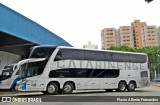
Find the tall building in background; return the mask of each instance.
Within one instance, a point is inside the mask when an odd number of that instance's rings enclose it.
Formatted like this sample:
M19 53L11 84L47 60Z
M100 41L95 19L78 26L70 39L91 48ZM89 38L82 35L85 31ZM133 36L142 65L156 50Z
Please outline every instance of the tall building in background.
M121 38L120 33L120 29L116 29L116 46L120 46L121 44L121 39L120 36Z
M125 45L129 47L134 47L133 34L133 30L131 26L121 26L119 29L120 36L119 34L120 38L119 36L120 44L121 45Z
M116 42L117 38L116 29L114 28L106 28L102 30L101 33L101 41L102 39L101 44L103 49L106 49L111 47L112 46L117 46L117 42L116 44L117 40Z
M90 40L87 45L86 43L83 47L84 48L97 49L98 49L98 46L93 44L91 44Z
M145 31L143 31L144 45L146 47L158 46L159 45L159 41L158 28L155 26L146 26L142 29Z
M131 26L120 26L118 29L114 28L104 28L101 32L101 37L102 49L107 49L111 47L112 46L116 46L125 45L129 47L136 48L148 47L159 46L160 44L160 27L157 28L157 27L153 25L147 26L146 22L140 22L140 20L134 20L131 24Z
M139 48L146 47L142 45L144 45L143 42L143 34L142 36L143 31L142 30L145 25L146 27L146 23L144 22L140 22L140 20L134 20L131 24L133 30L134 44L134 48Z

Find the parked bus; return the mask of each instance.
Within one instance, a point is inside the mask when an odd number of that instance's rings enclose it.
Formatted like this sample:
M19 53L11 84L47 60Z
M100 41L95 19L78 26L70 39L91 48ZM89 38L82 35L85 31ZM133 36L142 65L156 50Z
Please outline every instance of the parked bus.
M18 69L16 69L14 68L18 65L15 66L15 64L10 64L12 65L8 65L3 68L5 69L0 70L0 90L15 90L15 88L18 78ZM28 59L31 58L47 58L48 53L50 54L54 51L55 47L51 46L35 46L30 48L25 56L25 60L27 57Z
M122 92L127 90L129 91L133 91L137 88L148 86L150 82L149 75L148 58L146 54L142 53L125 52L119 51L102 50L80 49L75 48L71 47L67 47L59 46L55 47L53 53L47 53L47 50L38 54L39 56L38 58L26 59L18 63L17 69L19 69L18 76L19 74L19 81L17 82L16 89L19 91L40 91L45 94L56 94L61 93L68 94L73 92L73 90L79 90L104 89L110 91L114 89ZM40 55L44 55L41 58Z
M0 90L15 90L16 83L18 79L18 75L17 75L15 70L14 72L14 68L17 66L14 64L10 64L12 65L8 65L3 68L5 69L0 70L1 74L0 72Z
M26 54L24 58L24 59L35 58L47 58L52 54L56 47L57 46L33 46L35 47L31 47Z

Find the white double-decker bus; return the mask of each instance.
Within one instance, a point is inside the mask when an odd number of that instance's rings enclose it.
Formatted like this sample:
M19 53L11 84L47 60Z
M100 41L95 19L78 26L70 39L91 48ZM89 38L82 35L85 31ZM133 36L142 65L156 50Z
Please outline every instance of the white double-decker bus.
M10 64L12 65L7 65L3 68L5 69L0 70L0 91L9 90L15 90L16 83L18 79L18 71L19 73L18 69L14 69L18 66L15 64ZM42 58L40 57L45 58L49 58L46 56L52 54L53 50L54 52L55 47L51 46L53 47L49 46L33 46L35 47L31 47L28 51L25 56L25 58ZM25 59L24 61L21 61L22 64L23 62L26 63Z
M58 46L52 49L54 53L50 53L44 52L39 52L38 55L43 57L27 59L19 62L17 68L18 69L19 81L17 82L16 89L19 91L40 91L46 94L56 94L61 93L68 94L73 92L73 90L91 90L104 89L110 91L114 89L121 92L126 91L133 91L137 88L148 86L150 82L149 70L148 63L149 63L147 55L143 53L124 52L120 51L101 50L83 49L78 49L78 48Z

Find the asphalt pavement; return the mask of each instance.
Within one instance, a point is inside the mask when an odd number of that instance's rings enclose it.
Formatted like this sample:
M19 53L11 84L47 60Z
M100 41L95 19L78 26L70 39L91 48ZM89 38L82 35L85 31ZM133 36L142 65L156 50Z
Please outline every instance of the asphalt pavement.
M44 102L39 103L34 103L34 105L45 105L43 104L52 105L90 105L118 105L116 104L121 105L160 105L160 85L150 85L152 86L136 89L135 92L115 92L117 91L110 92L106 92L103 90L97 90L91 91L93 90L87 91L74 91L74 93L73 94L69 94L51 95L44 95L40 92L29 93L19 92L14 92L12 95L10 91L6 93L2 92L3 94L0 93L1 96L8 96L26 98L35 98L40 99ZM148 102L142 102L135 99L139 99L140 97L144 98L149 96L151 98L156 98L158 99L158 103L155 99L155 101ZM14 102L12 103L0 103L0 105L21 105L26 104L24 105L29 105L32 103L24 102L20 103L18 102ZM134 98L135 100L135 103L134 100L131 102L130 102L123 100L126 98ZM68 98L70 101L71 102L67 102ZM114 102L110 102L113 100L114 100ZM45 102L47 100L46 99L49 101ZM111 101L109 99L110 97ZM120 101L117 100L119 99ZM53 101L55 102L50 102ZM138 98L137 97L138 95ZM159 97L156 97L157 96ZM85 101L87 102L84 102Z

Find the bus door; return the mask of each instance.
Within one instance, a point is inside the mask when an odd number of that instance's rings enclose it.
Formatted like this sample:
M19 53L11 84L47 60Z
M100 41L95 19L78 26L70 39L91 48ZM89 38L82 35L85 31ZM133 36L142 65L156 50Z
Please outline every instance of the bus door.
M77 69L77 72L76 72L78 80L77 78L77 88L80 89L99 89L99 78L94 78L92 75L95 70L91 69Z
M99 78L78 78L77 81L77 88L80 89L99 89Z
M38 89L38 76L36 76L37 75L38 69L37 67L34 67L34 66L30 68L30 67L28 67L26 78L27 77L26 80L24 79L24 83L26 82L26 90L33 90L33 91ZM30 66L30 64L28 66ZM25 84L24 85L25 86ZM32 63L33 64L33 63ZM36 77L35 76L36 76ZM24 87L25 88L25 87Z
M100 83L100 88L105 89L111 89L116 88L116 82L117 78L119 75L119 69L108 69L104 70L105 71L101 74Z
M87 82L87 89L99 89L100 88L100 84L99 73L101 73L101 70L95 69L91 69L93 70L88 70L87 75L90 75L88 76L89 78Z
M116 78L107 78L107 83L108 81L107 87L108 89L117 88L116 82Z
M99 78L85 78L81 79L83 78L78 78L77 81L77 88L80 89L99 89Z
M90 89L99 89L99 78L91 78L88 80L87 87L85 88Z
M22 78L22 92L23 90L26 91L36 91L37 89L37 80L33 77L29 78Z
M78 69L76 70L77 84L77 89L87 89L87 84L88 78L86 76L86 69Z
M40 76L43 72L43 71L45 68L47 62L48 61L44 59L46 58L41 58L39 59L38 59L31 61L28 63L26 71L27 71L26 74L26 90L32 90L34 91L44 87L43 83L44 85L44 79L42 78L40 78ZM38 85L43 84L40 86Z

